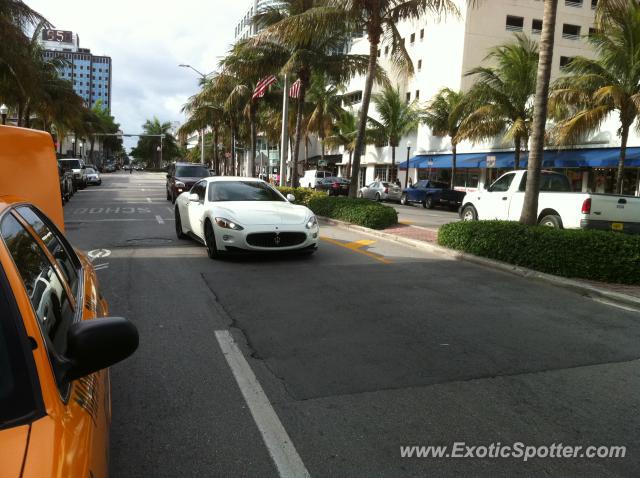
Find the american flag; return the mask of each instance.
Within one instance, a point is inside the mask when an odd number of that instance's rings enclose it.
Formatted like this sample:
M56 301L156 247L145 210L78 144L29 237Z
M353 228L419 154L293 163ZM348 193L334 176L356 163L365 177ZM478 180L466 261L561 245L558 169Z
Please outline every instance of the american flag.
M274 83L278 79L273 75L264 78L258 82L253 93L252 99L261 98L264 96L266 91L270 85Z
M301 81L302 80L298 79L292 85L289 90L289 96L292 98L299 98L300 94Z

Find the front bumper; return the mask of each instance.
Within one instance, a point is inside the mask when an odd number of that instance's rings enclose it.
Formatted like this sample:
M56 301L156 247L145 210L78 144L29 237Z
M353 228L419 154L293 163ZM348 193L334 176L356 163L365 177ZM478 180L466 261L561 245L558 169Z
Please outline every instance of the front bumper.
M247 252L276 252L299 251L310 249L316 249L319 241L319 227L316 226L310 229L306 229L305 224L291 226L273 225L254 226L246 227L241 231L226 229L215 225L214 229L216 240L216 246L219 251L236 252L240 250ZM284 238L279 241L274 239L272 245L268 247L255 245L250 244L247 240L248 235L258 234L262 235L260 243L266 245L266 241L271 236ZM285 235L290 233L304 234L304 241L292 245L286 245ZM253 240L254 244L259 241Z

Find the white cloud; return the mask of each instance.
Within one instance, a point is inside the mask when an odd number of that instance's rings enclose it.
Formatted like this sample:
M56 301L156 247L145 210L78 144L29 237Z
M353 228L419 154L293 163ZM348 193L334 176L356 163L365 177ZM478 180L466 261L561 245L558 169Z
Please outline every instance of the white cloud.
M190 64L203 73L208 73L215 69L220 57L224 55L233 41L235 25L249 6L251 0L182 0L178 2L143 0L112 0L108 2L93 0L25 0L29 6L42 14L57 28L76 32L80 38L80 46L91 49L92 53L111 56L113 64L112 113L127 133L138 133L146 119L156 116L163 121L183 120L180 109L189 96L197 91L198 77L193 71L176 66L181 63ZM137 139L131 138L126 141L128 147L135 145Z

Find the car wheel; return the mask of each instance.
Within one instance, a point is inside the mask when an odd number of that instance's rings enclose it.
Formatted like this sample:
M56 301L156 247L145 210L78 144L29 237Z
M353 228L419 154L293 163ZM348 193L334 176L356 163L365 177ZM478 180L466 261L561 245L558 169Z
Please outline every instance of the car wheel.
M540 225L557 229L563 229L561 217L557 215L546 215L548 216L544 216L539 222L539 226Z
M382 200L380 193L376 193L375 199L377 202L381 202Z
M204 229L205 237L205 242L209 258L214 259L218 258L219 254L216 247L215 238L215 234L211 222L207 221L205 224L205 231Z
M404 193L401 195L400 202L402 205L407 205L408 201L407 202L407 197L406 193Z
M171 198L172 205L173 204L175 204L176 200L176 198L175 193L172 193Z
M98 180L98 185L101 185L102 183L101 179L99 182Z
M478 219L477 212L473 206L472 205L468 205L463 208L462 213L462 220L465 221L475 221Z
M186 239L187 237L184 233L182 227L181 221L181 217L179 211L179 209L176 205L174 215L175 221L175 225L176 235L178 239Z
M166 190L166 200L171 200L171 196L168 190Z
M427 209L432 209L434 208L434 204L433 197L429 195L428 197L427 195L423 203L423 207Z

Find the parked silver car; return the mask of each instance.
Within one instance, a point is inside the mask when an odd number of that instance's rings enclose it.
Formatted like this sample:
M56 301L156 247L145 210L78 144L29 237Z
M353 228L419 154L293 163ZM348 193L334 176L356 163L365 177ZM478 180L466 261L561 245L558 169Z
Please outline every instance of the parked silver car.
M358 197L370 199L378 201L399 201L401 197L402 191L401 187L386 181L375 181L358 190Z

